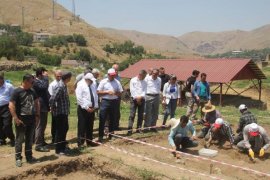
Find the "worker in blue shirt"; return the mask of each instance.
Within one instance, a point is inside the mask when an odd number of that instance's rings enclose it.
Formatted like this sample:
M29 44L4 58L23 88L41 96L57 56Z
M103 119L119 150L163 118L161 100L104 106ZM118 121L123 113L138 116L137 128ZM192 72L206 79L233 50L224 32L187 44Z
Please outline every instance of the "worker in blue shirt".
M185 149L190 147L194 147L198 146L198 142L194 141L194 140L198 139L196 137L196 133L195 128L194 128L192 123L186 115L182 115L180 119L174 119L174 118L170 120L169 124L171 127L170 133L168 137L169 144L172 146L173 150L177 151L181 151ZM188 132L190 132L192 134L192 138L188 137ZM177 158L179 158L179 154L180 153L176 154Z

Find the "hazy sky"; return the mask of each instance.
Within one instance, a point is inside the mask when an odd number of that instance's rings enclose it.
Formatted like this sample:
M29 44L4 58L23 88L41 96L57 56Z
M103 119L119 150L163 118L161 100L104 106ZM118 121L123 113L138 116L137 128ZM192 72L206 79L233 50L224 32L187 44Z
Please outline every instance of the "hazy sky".
M240 29L243 30L251 30L266 24L270 24L270 0L75 0L76 4L76 14L95 27L109 27L118 29L133 30L137 30L143 32L161 34L166 34L178 36L187 32L198 31L207 31L214 32L219 31ZM72 9L72 0L59 0L57 1L71 11Z

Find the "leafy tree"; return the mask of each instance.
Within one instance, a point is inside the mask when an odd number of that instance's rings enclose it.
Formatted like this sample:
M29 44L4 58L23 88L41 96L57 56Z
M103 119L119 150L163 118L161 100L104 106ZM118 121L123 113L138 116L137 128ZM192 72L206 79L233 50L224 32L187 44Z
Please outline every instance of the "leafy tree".
M83 35L79 34L73 34L74 41L76 42L78 46L86 46L87 44L87 42Z
M5 57L10 60L10 59L15 58L18 51L18 48L17 43L15 38L5 35L4 35L0 37L0 57Z
M42 54L44 53L40 54L39 54L37 58L38 62L45 65L50 65L59 66L61 63L61 57L56 55Z
M31 46L33 41L33 35L29 33L25 32L19 32L18 34L17 32L16 38L18 42L19 45L27 46Z
M87 49L80 49L79 52L75 53L77 54L72 54L68 56L68 59L76 60L87 61L90 63L91 63L93 59L89 50ZM93 57L95 57L94 55Z

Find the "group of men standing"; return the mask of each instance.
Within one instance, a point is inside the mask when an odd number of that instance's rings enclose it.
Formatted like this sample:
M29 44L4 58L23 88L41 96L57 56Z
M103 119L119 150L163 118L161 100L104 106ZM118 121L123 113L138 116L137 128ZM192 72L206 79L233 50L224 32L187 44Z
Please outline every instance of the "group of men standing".
M165 70L162 66L160 69L149 69L148 73L144 70L140 70L137 76L132 78L130 82L130 112L128 126L128 134L131 136L135 117L137 110L138 118L136 132L141 133L143 128L145 133L149 131L157 132L156 126L159 113L159 106L161 101L164 108L164 115L163 122L164 128L169 115L171 119L169 123L171 130L168 139L171 146L177 151L189 147L193 147L199 145L196 141L197 137L205 139L207 148L211 145L212 140L218 140L222 146L228 140L232 146L236 144L239 149L247 149L250 156L254 159L254 151L259 153L260 157L264 156L264 152L270 145L270 140L264 129L258 125L255 116L248 111L246 105L240 105L239 109L242 114L237 131L238 135L234 136L230 124L223 120L220 113L211 102L211 97L209 84L206 80L207 74L201 73L201 79L197 80L200 73L198 70L193 70L192 75L187 79L184 90L187 101L187 113L179 119L174 118L177 105L181 105L181 89L177 82L177 78L174 74L170 75L165 74ZM37 68L35 75L25 74L23 77L21 86L15 89L11 84L5 81L4 73L0 73L0 145L6 144L6 138L10 138L10 145L15 147L16 166L22 167L22 144L25 140L25 154L27 162L31 163L37 161L32 155L32 142L36 144L35 151L45 152L49 151L48 145L45 141L45 131L47 126L48 114L51 111L52 119L51 130L52 142L55 146L55 153L60 156L68 153L68 149L66 138L69 127L68 119L70 111L70 104L67 86L72 77L72 73L59 70L54 71L55 79L50 84L46 68ZM87 68L84 72L76 77L75 90L77 102L77 112L78 120L77 141L78 147L82 147L86 141L86 146L94 146L98 145L93 141L93 131L95 116L99 108L99 126L98 141L103 142L105 126L108 126L110 139L115 130L119 130L120 111L121 95L123 91L118 72L118 65L114 64L107 72L107 76L99 82L99 70ZM197 136L193 123L204 125L199 134ZM12 119L14 119L15 124L16 138L12 130ZM196 118L196 114L200 106L201 114L200 118ZM191 139L188 136L188 130L192 135Z

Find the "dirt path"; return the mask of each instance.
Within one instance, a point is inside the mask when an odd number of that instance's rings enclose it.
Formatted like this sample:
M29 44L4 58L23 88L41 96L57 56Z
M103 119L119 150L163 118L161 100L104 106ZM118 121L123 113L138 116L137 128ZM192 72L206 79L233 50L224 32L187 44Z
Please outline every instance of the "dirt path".
M85 179L170 179L208 179L198 174L201 173L210 175L211 162L202 160L182 155L182 159L178 160L168 151L116 138L106 143L108 145L153 159L167 164L166 165L136 157L131 156L104 146L86 149L81 152L76 149L76 141L71 141L70 146L74 151L71 157L59 157L55 155L53 150L47 153L41 153L34 151L34 156L42 162L30 165L24 162L22 168L17 168L15 165L14 155L0 158L0 179L51 179L72 179L76 178ZM262 160L258 159L255 164L250 162L248 156L232 149L226 149L228 146L221 150L214 145L210 149L215 149L219 151L217 156L213 159L264 172L269 173L270 159L269 161L270 153L266 153L266 158ZM266 177L254 174L253 173L218 164L213 164L211 176L216 176L222 179L270 179ZM130 138L170 148L167 140L168 130L164 130L157 133L133 134ZM13 149L6 146L0 149L0 155L13 153ZM201 141L199 147L187 151L187 152L198 156L198 150L203 147ZM197 172L195 174L181 170L179 168L191 170ZM117 133L123 136L127 132L123 131ZM265 127L269 133L270 126ZM173 165L174 167L168 166Z

